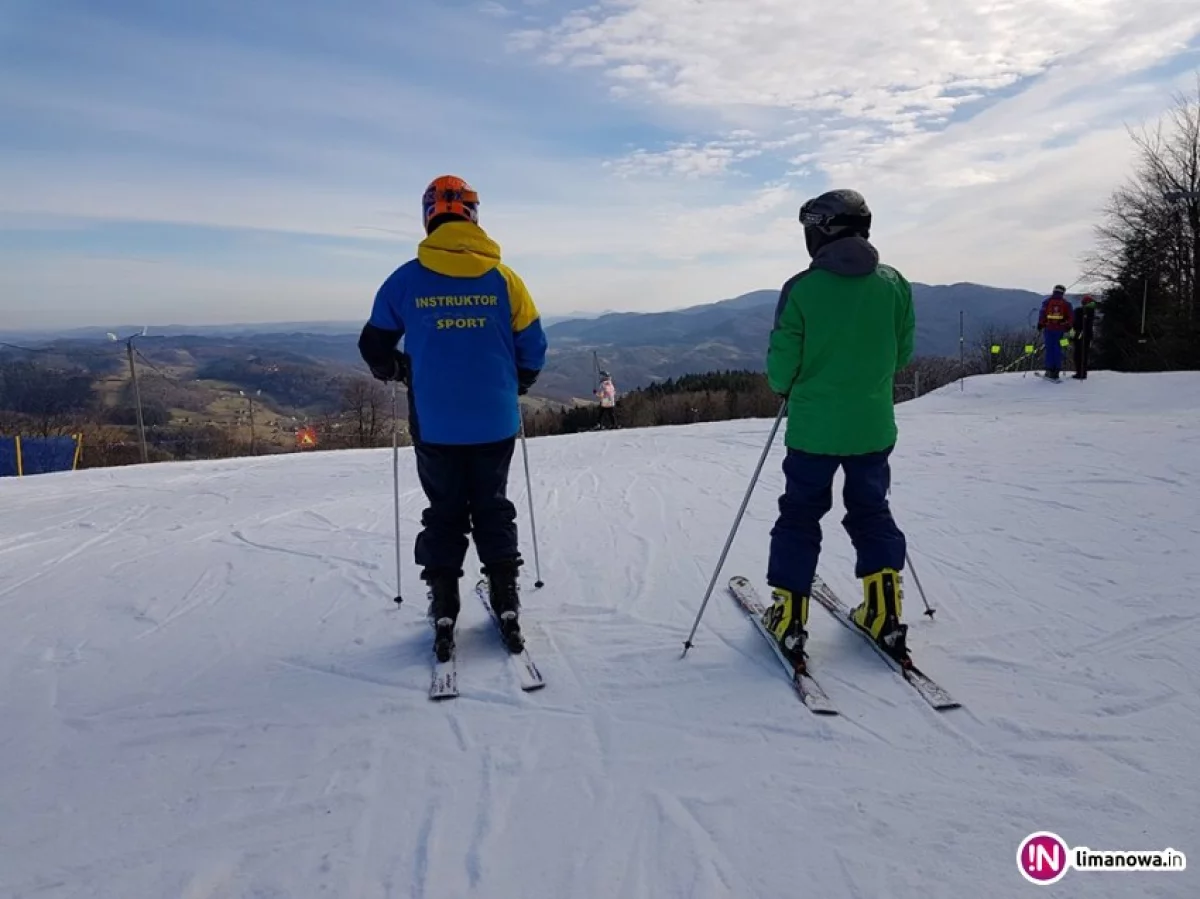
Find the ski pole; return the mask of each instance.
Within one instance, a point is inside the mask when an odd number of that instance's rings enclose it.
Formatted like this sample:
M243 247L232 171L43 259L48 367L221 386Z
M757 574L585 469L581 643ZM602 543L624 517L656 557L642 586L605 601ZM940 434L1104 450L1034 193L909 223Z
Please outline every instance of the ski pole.
M915 582L926 609L924 613L932 619L936 610L930 607L918 575L906 548L905 554L908 566L912 573Z
M402 605L401 580L400 506L399 487L398 420L398 381L392 381L392 404L393 426L392 430L393 446L394 515L397 591L393 601L398 605Z
M536 579L534 588L539 589L545 585L541 577L537 535L528 458L523 410L519 406L520 418L520 433L525 474L527 485L527 496L529 507L534 554Z
M697 630L702 616L709 601L718 577L750 499L753 490L787 409L788 404L786 398L781 404L768 439L756 467L711 579L690 634L684 644L684 648L681 658L685 657L688 651L693 646L692 640Z
M905 557L908 569L912 571L913 577L926 609L925 614L932 618L936 610L930 607L924 590L911 559L906 545L905 553ZM890 497L891 489L889 485L886 495Z

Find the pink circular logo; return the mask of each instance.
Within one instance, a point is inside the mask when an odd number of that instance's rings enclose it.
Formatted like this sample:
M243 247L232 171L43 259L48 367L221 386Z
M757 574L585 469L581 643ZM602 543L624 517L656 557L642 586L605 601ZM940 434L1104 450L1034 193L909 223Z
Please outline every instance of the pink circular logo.
M1039 885L1048 885L1058 882L1069 871L1069 847L1063 839L1054 833L1046 831L1040 831L1031 834L1024 839L1018 849L1016 857L1017 864L1022 874L1029 882Z

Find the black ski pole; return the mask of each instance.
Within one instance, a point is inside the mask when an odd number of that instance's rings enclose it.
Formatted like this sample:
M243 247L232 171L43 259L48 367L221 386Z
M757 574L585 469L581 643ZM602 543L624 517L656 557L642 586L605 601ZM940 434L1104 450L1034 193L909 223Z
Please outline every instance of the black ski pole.
M710 581L690 634L684 644L684 648L681 658L686 656L687 652L693 645L692 641L709 600L749 501L753 490L788 407L788 401L784 399L777 414L768 439L756 467L747 490Z

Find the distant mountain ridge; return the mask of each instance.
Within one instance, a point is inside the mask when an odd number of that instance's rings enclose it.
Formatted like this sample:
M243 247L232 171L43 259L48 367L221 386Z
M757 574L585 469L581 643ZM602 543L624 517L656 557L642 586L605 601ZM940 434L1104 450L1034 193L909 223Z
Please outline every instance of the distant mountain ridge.
M630 346L671 345L680 341L694 342L699 339L734 338L746 331L761 333L763 320L767 322L767 332L779 293L778 289L761 289L727 300L666 312L625 312L605 314L591 319L572 319L546 328L551 338L599 345ZM917 353L928 355L953 355L958 353L960 310L963 314L963 328L966 339L973 342L986 327L1020 327L1033 324L1031 314L1044 297L1026 290L989 287L965 282L951 285L913 284L914 306L918 324Z
M590 399L596 378L596 361L613 373L619 390L628 390L669 378L724 369L762 370L779 288L752 291L733 298L664 312L608 312L588 317L545 316L544 323L550 344L548 363L533 393L555 400ZM183 349L203 353L294 359L299 356L343 374L364 371L355 342L363 321L326 321L188 326L149 326L148 336L159 339L141 342L145 352L157 347ZM917 322L916 351L919 355L959 356L960 312L968 352L976 352L985 329L1013 330L1032 326L1042 294L963 282L949 285L912 284ZM143 326L126 326L79 328L45 335L52 343L77 344L97 340L107 342L106 331L123 336L140 332ZM14 343L33 343L39 335L33 332L16 332Z
M758 290L726 300L667 312L605 314L589 320L571 320L547 327L553 365L548 364L542 387L551 395L578 395L579 387L594 380L593 355L612 372L620 389L626 390L680 375L728 368L762 370L779 288ZM959 356L960 313L967 352L975 352L986 329L1013 330L1031 326L1042 295L1029 291L962 282L949 285L912 284L917 325L916 348L917 355Z
M42 341L107 339L107 334L112 333L122 338L140 333L145 326L148 336L165 337L188 337L233 338L261 335L312 335L335 336L352 334L357 336L370 312L366 309L362 318L355 320L328 320L215 324L211 325L155 324L120 324L112 326L88 326L58 329L32 328L0 331L0 339L16 343ZM591 313L542 316L544 325L548 326L568 321L586 320Z

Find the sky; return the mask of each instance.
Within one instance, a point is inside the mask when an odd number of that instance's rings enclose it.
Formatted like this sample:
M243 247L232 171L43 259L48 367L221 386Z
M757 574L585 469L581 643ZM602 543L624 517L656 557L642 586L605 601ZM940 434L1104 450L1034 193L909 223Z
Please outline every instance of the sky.
M1078 280L1106 197L1130 174L1134 154L1127 128L1155 122L1200 70L1200 5L1192 0L607 0L589 5L565 0L209 0L190 4L147 0L0 0L0 329L365 319L380 282L416 253L421 192L437 174L458 174L480 191L482 224L526 282L543 314L680 308L779 285L809 263L797 212L805 199L837 186L859 189L874 212L873 242L913 282L965 281L1042 291Z

